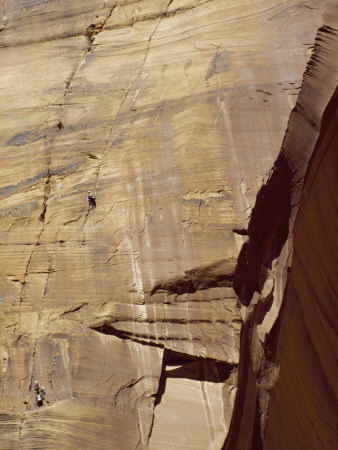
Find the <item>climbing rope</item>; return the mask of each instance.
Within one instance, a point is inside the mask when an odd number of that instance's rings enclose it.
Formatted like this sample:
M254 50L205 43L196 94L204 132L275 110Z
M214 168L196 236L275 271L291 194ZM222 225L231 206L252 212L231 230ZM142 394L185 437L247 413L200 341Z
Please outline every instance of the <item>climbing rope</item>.
M37 378L36 373L36 362L37 344L39 331L42 315L42 311L43 305L47 292L49 278L57 248L58 241L57 240L58 232L55 238L55 243L51 259L49 265L48 274L44 291L40 302L37 319L36 327L32 358L33 356L33 362L31 374L30 387L31 394L29 403L27 407L29 407L31 401L34 396L33 390L32 389L34 381L33 382L34 378ZM101 321L100 328L101 334L103 329L103 300L102 279L99 256L98 245L96 230L96 219L95 208L93 208L93 219L94 223L93 227L95 240L94 239L96 257L98 270L98 275L100 290L100 305ZM98 382L99 384L101 380L103 375L105 365L106 353L106 336L104 336L104 362L103 367L100 378Z
M33 353L32 358L33 356L33 362L31 376L30 389L31 391L30 402L34 396L32 387L33 387L34 374L37 379L35 372L36 368L36 358L37 342L39 329L42 316L42 310L43 304L47 291L49 279L56 250L58 242L57 239L59 232L57 232L55 238L55 243L52 256L49 265L48 273L45 288L40 302L37 320L35 336L34 342ZM29 407L30 403L26 406Z
M95 209L97 208L93 208L93 217L94 225L93 225L95 241L94 240L95 246L95 250L97 262L98 271L98 275L100 288L100 307L101 319L100 330L102 334L103 326L103 299L102 280L102 276L101 272L99 254L97 237L96 228L96 216ZM104 335L104 348L103 363L101 372L99 380L93 385L93 387L87 390L87 393L91 392L98 384L100 384L104 373L106 362L106 335Z
M100 290L101 308L101 321L100 330L102 334L103 324L103 296L102 283L102 279L100 265L98 247L96 229L96 217L95 210L96 208L93 209L94 213L93 215L94 223L94 228L95 244L97 263L99 279Z

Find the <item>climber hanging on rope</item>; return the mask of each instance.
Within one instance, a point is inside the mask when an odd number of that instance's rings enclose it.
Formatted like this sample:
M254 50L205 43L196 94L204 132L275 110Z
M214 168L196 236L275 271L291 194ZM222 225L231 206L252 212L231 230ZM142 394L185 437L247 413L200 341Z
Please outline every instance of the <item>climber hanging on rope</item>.
M94 194L90 191L88 191L87 199L89 206L91 206L93 210L96 206L96 200Z
M45 396L46 393L44 387L36 380L34 383L34 389L36 398L36 402L37 406L42 406Z

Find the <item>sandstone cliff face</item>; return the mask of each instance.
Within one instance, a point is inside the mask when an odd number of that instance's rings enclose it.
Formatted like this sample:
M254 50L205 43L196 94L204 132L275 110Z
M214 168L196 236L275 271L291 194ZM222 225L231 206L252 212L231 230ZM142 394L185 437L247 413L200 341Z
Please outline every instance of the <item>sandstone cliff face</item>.
M174 449L267 448L333 448L336 441L333 418L336 410L335 355L337 336L333 316L337 303L337 288L334 274L337 202L334 194L337 141L336 97L331 101L320 129L321 118L337 84L337 24L334 3L323 1L272 0L243 2L218 0L71 1L13 1L0 5L0 82L0 152L1 164L0 195L0 311L1 317L0 448ZM47 389L47 403L37 409L31 383L37 378ZM95 191L98 208L89 211L86 202L87 190Z

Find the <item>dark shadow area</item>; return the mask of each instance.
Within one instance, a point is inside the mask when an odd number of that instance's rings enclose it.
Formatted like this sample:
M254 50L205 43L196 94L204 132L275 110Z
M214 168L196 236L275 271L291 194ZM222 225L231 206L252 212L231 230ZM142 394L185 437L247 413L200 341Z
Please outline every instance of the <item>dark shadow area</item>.
M232 229L232 231L236 234L243 236L247 236L248 234L248 230L244 228L238 229L234 229L236 228Z
M165 393L167 377L165 372L165 368L164 359L162 361L162 368L159 383L158 390L155 396L154 409L161 401L164 393Z
M161 375L159 383L158 391L155 397L155 407L161 402L163 394L165 393L166 383L168 378L178 378L217 383L223 383L229 378L233 371L237 366L207 358L199 358L186 354L165 349L164 351Z
M167 377L174 378L185 378L198 381L205 381L217 383L223 382L228 379L234 368L234 366L225 362L218 361L208 358L199 358L177 352L170 350L165 350L163 360L166 367L165 374Z
M266 281L268 270L271 269L272 261L278 257L288 236L289 228L289 221L291 209L291 185L292 175L283 153L280 153L275 163L273 172L266 185L262 187L258 193L256 203L253 209L251 218L248 229L249 241L244 244L239 255L234 277L234 289L240 300L246 306L248 306L254 292L261 292L262 287Z
M166 376L172 378L185 378L198 381L206 381L210 382L219 383L223 382L228 379L233 369L232 365L222 362L218 362L206 359L200 359L193 362L185 363L171 370L170 371L167 365Z

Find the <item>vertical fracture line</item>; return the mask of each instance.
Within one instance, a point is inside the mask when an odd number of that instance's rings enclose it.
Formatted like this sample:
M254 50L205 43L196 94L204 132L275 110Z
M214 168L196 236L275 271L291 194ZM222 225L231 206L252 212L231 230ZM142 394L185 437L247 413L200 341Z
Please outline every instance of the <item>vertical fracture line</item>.
M151 47L151 43L158 28L161 22L166 15L171 4L172 4L173 0L169 0L165 10L163 14L159 19L156 24L148 39L148 42L146 46L144 58L137 73L135 78L130 82L125 94L116 113L109 131L108 137L105 144L104 149L101 155L98 160L97 173L97 177L94 186L93 190L95 191L99 177L100 169L101 171L102 160L105 159L107 153L109 149L112 145L114 141L112 138L117 120L120 113L121 112L133 86L136 84L141 75L145 65L149 51ZM111 12L112 13L116 5L115 5Z

